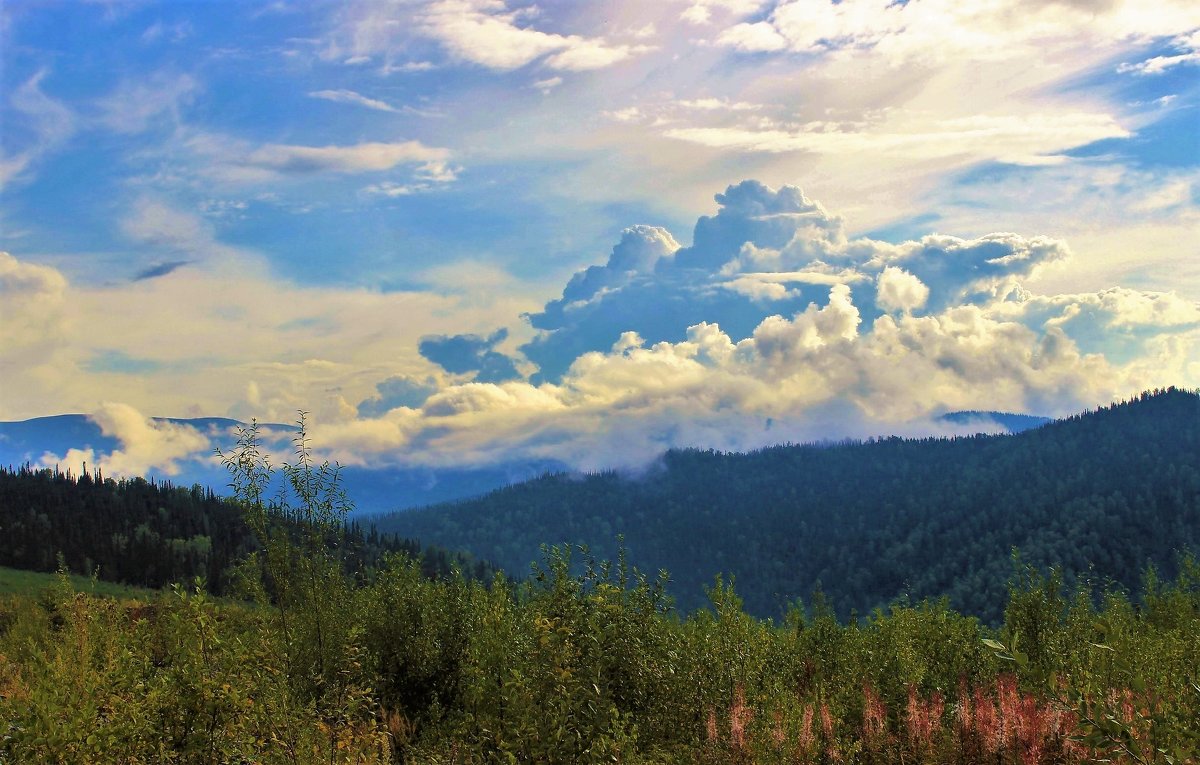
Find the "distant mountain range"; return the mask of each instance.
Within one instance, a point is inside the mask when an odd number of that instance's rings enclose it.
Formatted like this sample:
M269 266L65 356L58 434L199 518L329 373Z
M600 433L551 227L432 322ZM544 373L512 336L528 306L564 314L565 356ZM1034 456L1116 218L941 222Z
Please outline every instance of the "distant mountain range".
M370 515L480 495L495 489L551 472L566 472L566 465L550 460L516 462L479 468L347 468L342 472L346 488L360 515ZM92 449L98 454L109 454L123 446L117 438L105 435L93 420L82 414L65 414L10 422L0 422L0 465L16 467L26 463L40 465L45 454L64 456L71 449ZM143 477L169 480L178 486L198 484L222 494L226 490L227 476L221 468L201 459L179 461L177 474L171 475L151 470ZM957 412L943 415L941 420L959 425L972 425L983 431L1005 430L1014 432L1045 423L1047 418L995 412ZM214 447L232 445L232 430L243 423L230 418L202 417L198 418L153 418L160 422L169 422L191 427L208 436ZM278 432L289 432L292 426L264 423L264 428Z
M719 573L735 577L747 610L758 615L780 615L791 601L823 591L844 618L854 608L861 613L903 597L949 596L955 608L996 622L1014 566L1010 557L1015 547L1030 564L1063 566L1068 583L1086 580L1134 588L1149 563L1172 575L1177 552L1200 551L1200 394L1171 389L1055 422L990 413L961 413L951 417L986 419L1012 427L1042 424L1013 435L980 435L947 439L885 439L825 446L779 446L744 455L692 450L668 451L658 468L637 479L611 473L583 476L553 475L501 489L480 498L398 513L376 521L379 529L469 552L522 576L545 543L587 544L599 557L613 559L621 534L631 563L651 574L665 568L673 578L669 590L685 610L704 603L703 589Z
M475 468L377 468L345 467L342 472L344 485L360 517L389 511L479 495L496 488L564 468L561 464L546 460ZM83 414L67 414L12 422L0 422L0 465L16 467L26 463L40 465L46 453L63 456L71 449L92 449L98 454L109 454L123 446L117 438L105 435L93 420ZM143 477L169 481L178 486L200 485L222 494L227 493L228 476L221 467L202 458L178 461L178 472L173 475L151 470ZM208 436L213 446L230 447L233 443L233 429L244 423L229 418L204 417L200 418L152 418L159 422L169 422L191 427ZM291 433L292 425L261 424L264 429L278 433Z

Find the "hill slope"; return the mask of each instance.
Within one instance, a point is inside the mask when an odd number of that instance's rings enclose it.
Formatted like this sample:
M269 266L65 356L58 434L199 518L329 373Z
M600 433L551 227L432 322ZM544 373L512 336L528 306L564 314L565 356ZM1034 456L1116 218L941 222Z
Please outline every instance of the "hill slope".
M862 612L906 594L919 597L947 594L955 607L991 620L998 619L1015 546L1031 564L1062 566L1067 574L1135 586L1147 562L1172 572L1176 551L1200 549L1200 394L1170 389L1013 435L921 440L892 439L830 446L785 446L748 454L678 451L666 453L661 466L638 480L607 473L583 477L551 476L502 489L478 499L398 513L379 520L379 528L431 543L464 549L522 575L542 543L587 543L601 556L613 555L616 535L624 534L631 562L644 570L668 569L674 582L670 590L684 609L703 603L703 588L719 572L734 575L749 612L778 615L787 603L820 587L844 616L852 607Z
M229 592L231 567L258 547L239 507L199 486L185 488L143 479L115 480L26 467L16 470L0 467L0 566L43 572L55 571L60 556L70 571L87 574L98 568L101 579L157 589L170 582L188 582L197 575L206 579L210 592L221 594ZM348 565L356 567L374 566L385 553L402 552L420 560L427 575L445 575L454 563L469 575L490 579L492 566L377 532L351 523L343 541Z

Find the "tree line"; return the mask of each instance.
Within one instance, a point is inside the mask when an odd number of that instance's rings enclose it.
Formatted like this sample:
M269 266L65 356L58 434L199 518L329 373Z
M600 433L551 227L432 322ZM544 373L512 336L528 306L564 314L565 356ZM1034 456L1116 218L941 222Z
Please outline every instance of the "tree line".
M500 489L480 498L392 514L376 521L381 529L470 552L516 573L525 572L544 543L585 544L602 557L614 556L621 536L632 562L645 571L670 570L670 591L684 611L704 604L704 590L718 573L735 578L748 612L779 618L794 599L821 590L844 620L901 598L950 597L951 606L995 624L1001 619L1011 552L1016 547L1026 562L1043 568L1060 567L1069 586L1079 581L1135 587L1148 564L1172 576L1178 552L1200 551L1200 394L1170 387L1014 435L911 439L893 438L825 445L784 445L743 455L697 450L673 450L643 476L632 478L609 472L582 476L554 475Z
M237 504L199 485L178 488L167 481L105 478L100 471L79 473L28 466L0 468L0 565L48 573L63 565L71 571L126 584L156 588L201 577L212 594L229 594L235 586L235 566L260 547ZM486 563L437 547L428 547L349 520L343 539L347 571L358 572L374 566L387 554L403 552L418 560L428 576L447 576L455 566L474 576L490 579L494 569Z

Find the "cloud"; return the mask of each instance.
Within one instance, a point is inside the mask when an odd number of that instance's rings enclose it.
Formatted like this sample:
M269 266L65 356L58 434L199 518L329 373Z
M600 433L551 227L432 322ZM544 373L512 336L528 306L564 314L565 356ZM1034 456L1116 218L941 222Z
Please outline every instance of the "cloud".
M529 7L511 10L503 0L435 0L427 3L386 5L368 2L351 4L348 18L342 19L328 43L326 58L338 58L350 53L350 60L366 61L379 54L390 60L401 55L420 40L433 40L455 61L502 72L514 70L537 63L551 70L576 72L603 69L652 49L644 44L613 43L601 37L548 32L534 27L538 9ZM390 62L384 65L387 72L398 69Z
M344 145L315 146L271 143L255 144L228 136L208 133L195 133L187 136L181 143L180 150L191 154L197 162L196 173L205 178L232 184L267 184L290 178L301 178L323 174L358 175L393 171L401 167L411 167L413 176L418 181L430 183L448 183L456 180L458 168L452 164L453 153L449 149L430 146L415 140L389 142L375 141Z
M1135 64L1123 64L1118 67L1118 71L1124 73L1131 72L1136 74L1147 75L1159 74L1171 68L1179 65L1200 63L1200 51L1192 50L1185 53L1169 56L1157 56Z
M431 336L422 338L419 347L420 354L452 374L465 374L474 373L474 379L479 382L493 383L516 378L521 376L512 358L496 351L495 347L507 338L507 330L501 329L486 337L470 334L447 336Z
M599 307L607 295L622 296L618 299L636 301L635 295L644 290L659 261L671 258L680 246L666 229L648 226L634 226L623 231L621 241L614 247L606 265L590 267L574 276L563 291L562 297L547 304L541 312L527 316L531 325L544 333L521 349L524 354L540 366L543 375L556 376L564 372L569 361L585 351L610 345L622 331L636 328L628 323L629 317L619 310L608 310L610 306ZM571 325L573 332L557 331Z
M151 374L161 371L165 365L155 360L142 358L133 358L120 351L103 351L96 354L82 365L86 371L93 372L132 375L144 375Z
M158 200L143 196L133 204L130 214L120 221L121 230L130 238L162 249L187 251L209 243L211 239L211 233L205 223L198 217L181 211Z
M386 64L379 70L384 76L399 72L405 73L430 71L437 68L432 62L426 61L410 61L399 64Z
M764 319L764 302L778 312L799 310L828 292L830 284L851 283L867 277L863 272L846 268L852 256L867 262L874 255L882 259L870 268L883 269L882 258L920 259L914 247L903 251L858 244L850 252L841 220L793 186L776 190L748 180L717 195L718 214L698 219L690 247L681 247L666 229L640 225L626 230L604 266L593 266L573 276L560 297L527 318L540 333L520 350L541 369L538 379L557 380L580 354L609 348L624 331L632 331L652 342L682 340L688 327L703 322L715 323L734 336L745 337ZM969 259L987 260L982 251L958 255L965 268Z
M404 197L430 190L434 187L428 183L420 183L400 184L388 181L369 185L362 189L362 193L367 195L394 198Z
M130 279L134 282L145 282L166 276L185 266L194 265L210 267L223 263L238 263L242 269L247 270L260 267L260 259L246 251L226 245L218 241L209 223L198 215L175 207L157 198L142 196L130 203L128 212L118 223L120 231L129 239L156 254L155 260L136 271ZM161 259L165 253L176 257L169 259Z
M0 191L24 174L46 155L56 150L74 134L77 128L76 114L61 102L46 95L41 88L42 82L50 72L42 68L13 90L7 99L10 107L7 111L4 129L5 146L0 147ZM14 153L9 153L9 143L21 147Z
M1116 62L1139 60L1188 28L1188 3L1165 0L1152 20L1137 19L1133 3L949 3L942 1L851 3L811 2L815 15L843 13L843 25L863 24L845 37L801 51L783 31L801 21L776 15L791 2L726 4L678 2L646 5L622 0L613 7L607 27L583 5L507 3L473 11L487 15L514 14L511 26L531 32L600 39L609 44L637 42L627 31L647 22L657 25L659 50L631 57L616 69L580 78L547 67L548 51L516 70L517 79L480 72L438 97L437 109L453 116L437 140L489 167L512 162L527 167L570 161L576 183L564 185L536 172L524 185L541 206L638 203L678 221L698 209L735 173L777 184L821 179L824 200L853 215L863 231L931 210L926 201L939 184L953 186L957 173L995 161L1038 167L1082 163L1078 149L1104 140L1116 152L1142 144L1133 140L1162 112L1095 83L1112 77ZM377 60L434 60L439 68L463 64L418 23L432 3L350 4L338 12L335 35L342 59L354 49ZM716 41L738 25L754 25L788 44L778 51L750 55ZM555 78L565 79L540 109L514 89ZM709 25L697 28L677 20L692 5L704 7ZM474 108L478 94L500 92L514 96L491 99L487 110ZM597 214L584 224L593 243L605 218ZM612 116L613 122L597 124L596 113Z
M1109 115L1094 113L1045 113L1020 116L982 114L974 116L931 121L915 118L879 124L812 122L790 129L745 127L675 127L663 131L666 137L710 147L771 154L801 152L826 155L887 154L919 160L969 158L976 160L989 159L1023 165L1051 164L1063 161L1061 154L1065 150L1105 139L1130 137L1131 133Z
M745 450L781 442L887 434L923 435L959 432L937 416L948 410L991 409L1059 415L1158 385L1200 385L1200 304L1173 293L1120 288L1089 293L1036 294L1023 284L1073 255L1061 240L1003 232L971 237L932 234L896 243L849 235L841 217L793 186L776 188L746 180L717 195L717 211L697 220L690 245L682 246L666 228L643 225L626 228L604 262L577 273L557 297L528 318L537 335L520 349L541 375L526 378L527 363L499 348L509 340L507 330L467 333L410 326L415 317L435 318L472 307L475 327L505 316L505 304L480 312L473 296L304 290L189 271L185 280L153 279L119 287L74 291L51 270L17 268L29 294L60 295L59 308L80 317L111 316L114 345L100 363L146 364L146 379L86 368L94 348L76 362L82 384L98 387L119 376L123 389L204 387L204 401L239 400L228 415L286 420L299 407L315 412L313 436L326 455L347 464L447 467L552 459L580 470L643 465L669 447L690 446ZM169 469L209 448L185 432L166 431L125 407L91 407L123 441L120 455L88 459L108 470ZM322 333L288 333L296 321L323 322ZM137 321L112 307L137 300ZM61 365L54 387L69 383ZM382 332L384 326L404 327L406 334ZM199 394L180 391L180 404Z
M908 272L893 266L884 267L877 278L877 304L886 311L909 312L924 307L931 291L919 278Z
M508 70L522 67L547 54L564 49L568 43L566 38L532 29L517 27L515 13L503 13L504 3L468 0L442 0L431 4L418 16L423 33L440 42L450 54L462 60L493 69Z
M547 94L562 84L564 80L560 77L556 76L544 79L533 82L533 87L544 94Z
M695 99L686 99L675 101L676 105L686 108L707 111L757 111L763 108L763 104L759 104L708 97Z
M627 229L605 264L581 271L532 323L547 333L521 350L533 361L544 355L563 372L532 383L520 379L448 385L415 407L392 410L370 422L332 426L322 433L335 453L350 459L364 447L407 464L481 464L515 458L555 458L584 469L640 464L673 445L745 450L777 442L895 433L912 435L957 432L936 416L946 410L987 409L1062 414L1160 384L1195 384L1200 373L1200 305L1173 294L1123 289L1090 294L1034 295L1019 283L1071 254L1063 242L1002 232L969 239L938 234L896 244L846 236L841 219L797 189L743 182L718 195L718 213L698 220L692 246L680 247L666 230L643 226ZM475 359L503 337L456 338L461 356ZM688 313L664 307L682 305L722 319L687 322ZM746 294L751 283L785 286L784 294Z
M436 381L431 377L416 379L405 376L393 376L377 384L375 395L360 402L357 407L357 415L364 418L378 418L393 409L402 407L413 409L419 408L437 389Z
M172 43L179 43L191 36L194 32L192 25L186 21L171 25L166 25L159 21L144 30L140 37L142 43L153 44L165 39Z
M709 24L712 20L714 9L719 13L731 15L735 17L741 17L756 11L764 5L763 0L693 0L682 13L680 18L692 24L701 25Z
M188 265L192 261L182 260L175 260L151 265L136 274L133 278L136 281L161 277L169 274L184 266Z
M392 143L370 142L347 146L329 146L319 147L277 144L268 144L251 152L243 158L245 164L286 174L303 174L321 172L333 172L351 174L386 171L402 164L418 164L433 177L438 177L445 173L445 163L449 156L448 150L428 147L416 140Z
M65 330L65 311L67 280L54 268L21 261L7 252L0 251L0 360L0 369L6 370L3 376L7 378L9 364L19 364L18 357L30 352L37 352L56 345Z
M383 101L370 98L351 90L339 89L335 90L322 90L309 92L308 97L331 101L337 103L353 104L374 110L392 113L397 113L401 111Z
M766 22L738 24L723 31L717 38L717 44L736 49L745 52L773 52L782 50L788 47L788 41L778 32L774 26Z
M206 456L212 448L209 438L190 426L148 418L132 407L124 403L107 402L89 416L101 429L104 435L117 439L122 445L108 454L98 453L91 449L71 449L63 456L47 453L40 459L44 466L58 465L80 473L85 461L92 471L98 468L110 476L143 476L155 473L173 476L180 472L180 462Z
M410 465L484 464L513 459L555 458L581 470L640 466L672 446L691 446L744 450L779 442L898 433L915 436L956 432L935 419L940 411L986 406L1009 410L1065 413L1089 400L1105 400L1134 382L1098 355L1082 355L1059 328L1037 332L1017 322L992 317L980 306L961 306L933 316L881 317L865 327L848 286L831 287L824 306L812 305L791 317L769 316L746 338L736 341L712 323L693 325L682 342L646 344L630 332L608 351L581 354L559 385L521 383L454 385L430 397L420 410L396 410L377 420L333 425L314 434L340 458L368 460L371 453Z
M189 75L159 72L143 80L125 80L111 94L97 101L100 112L99 121L104 127L117 133L132 134L141 133L152 127L161 116L170 117L174 126L180 122L180 110L190 103L200 88L200 83Z
M155 414L192 413L279 422L290 422L298 409L310 410L327 422L356 417L355 404L378 394L377 383L400 375L420 382L439 370L416 352L421 337L487 330L519 321L519 314L537 305L519 290L496 292L494 283L460 281L455 289L388 291L330 284L303 286L273 277L256 251L230 247L201 227L194 241L157 222L143 232L166 242L152 249L179 248L194 265L165 277L139 280L86 278L70 281L57 269L9 256L0 258L5 290L0 299L0 419L12 420L70 411L88 412L111 400L136 401L139 409L153 405ZM98 342L94 328L104 327L103 340Z
M975 61L1011 58L1066 44L1075 46L1083 39L1105 45L1177 35L1181 27L1192 31L1200 20L1200 15L1187 3L1168 0L1147 14L1139 3L1121 0L1099 5L1050 2L1024 4L1011 0L985 3L924 0L896 3L886 0L784 0L776 5L765 21L733 25L718 37L717 43L741 50L773 50L850 57L864 52L895 67L906 62L943 62L965 55ZM755 41L764 41L765 47L755 47Z
M1156 56L1134 64L1124 63L1118 66L1117 71L1123 73L1130 72L1141 75L1153 75L1160 74L1176 66L1200 63L1200 28L1188 34L1178 36L1172 41L1175 48L1182 51L1178 54L1166 56Z
M418 14L418 24L423 33L439 42L454 58L495 70L510 70L522 67L541 59L547 68L564 71L585 71L605 68L651 48L643 45L613 44L597 38L549 33L518 25L519 13L507 10L505 3L499 0L437 0Z

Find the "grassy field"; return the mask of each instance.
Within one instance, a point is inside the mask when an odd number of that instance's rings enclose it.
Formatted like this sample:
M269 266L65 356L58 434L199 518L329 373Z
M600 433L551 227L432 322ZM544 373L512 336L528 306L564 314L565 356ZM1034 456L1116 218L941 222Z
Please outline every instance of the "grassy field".
M19 595L34 596L52 587L56 583L57 574L36 572L0 567L0 595ZM158 593L153 590L91 579L83 576L71 575L71 583L77 591L85 592L99 596L121 599L149 599Z

